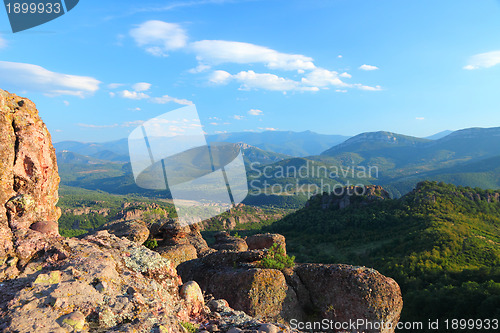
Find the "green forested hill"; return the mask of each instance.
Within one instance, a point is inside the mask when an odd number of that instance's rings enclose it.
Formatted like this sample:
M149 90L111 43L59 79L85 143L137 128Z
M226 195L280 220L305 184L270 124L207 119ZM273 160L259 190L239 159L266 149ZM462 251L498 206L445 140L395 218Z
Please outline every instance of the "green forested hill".
M367 205L354 204L344 209L332 208L324 209L322 195L312 198L307 207L296 212L269 227L269 231L282 233L286 236L289 252L296 256L299 262L345 263L370 266L395 279L402 288L404 305L401 321L425 321L438 318L442 320L456 318L500 318L500 192L462 187L433 182L423 182L413 191L399 199L378 201Z

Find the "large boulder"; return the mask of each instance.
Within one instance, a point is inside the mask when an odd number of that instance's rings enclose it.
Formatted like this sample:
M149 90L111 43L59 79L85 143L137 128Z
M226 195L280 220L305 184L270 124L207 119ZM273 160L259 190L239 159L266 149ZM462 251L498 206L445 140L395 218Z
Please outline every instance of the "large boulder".
M172 261L175 267L184 262L198 258L196 249L193 245L189 244L177 244L179 245L167 246L163 246L153 249L157 252L163 257L167 259Z
M4 264L9 260L18 262L17 266L25 265L36 253L43 250L58 237L57 220L60 215L60 209L55 206L58 200L58 189L59 179L55 151L51 142L51 137L33 102L0 89L0 157L0 223L0 280L14 276L16 272L16 267Z
M284 235L267 233L265 234L258 234L250 236L245 239L249 250L264 249L268 249L275 244L279 245L283 250L286 255L286 241Z
M125 237L130 240L140 245L142 245L148 238L150 233L148 227L144 221L138 220L133 220L131 221L115 221L104 224L99 230L106 230L110 233L115 235L119 237Z
M369 327L357 327L361 331L369 333L380 332L384 333L395 332L392 327L396 327L403 305L401 292L399 286L393 279L389 278L370 268L356 266L344 265L301 264L295 267L294 272L310 295L308 299L317 310L322 318L343 323L360 319L371 323L373 327L382 322L387 325L376 330Z
M374 323L389 323L396 327L402 307L402 298L400 289L395 281L370 268L342 265L303 264L281 271L273 269L259 269L259 262L265 256L266 250L253 250L244 252L226 251L219 251L201 258L182 263L176 269L183 279L197 281L202 289L218 298L226 299L231 307L256 317L277 320L303 320L308 317L315 321L330 320L341 322L355 321L361 319ZM386 326L375 330L359 328L366 332L394 332Z
M159 248L166 246L175 246L188 244L192 245L196 249L197 255L204 255L207 251L211 252L206 242L201 235L199 226L197 224L189 225L181 225L178 221L171 219L166 220L160 220L150 226L150 237L157 240Z
M248 250L248 246L244 239L237 237L231 236L227 231L221 231L215 235L215 244L211 246L214 249L219 250L240 251L244 251Z

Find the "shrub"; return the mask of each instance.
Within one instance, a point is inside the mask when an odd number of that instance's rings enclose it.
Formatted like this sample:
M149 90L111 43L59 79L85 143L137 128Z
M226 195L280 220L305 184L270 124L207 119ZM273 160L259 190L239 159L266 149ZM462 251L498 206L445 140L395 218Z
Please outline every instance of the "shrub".
M189 322L181 322L181 325L190 333L196 333L198 330L198 326Z
M152 250L154 250L158 245L157 241L154 239L149 239L145 241L143 245L148 248Z
M260 263L260 268L268 268L282 270L286 268L292 268L295 264L295 257L286 255L284 249L280 246L278 244L274 243L269 249L267 253Z

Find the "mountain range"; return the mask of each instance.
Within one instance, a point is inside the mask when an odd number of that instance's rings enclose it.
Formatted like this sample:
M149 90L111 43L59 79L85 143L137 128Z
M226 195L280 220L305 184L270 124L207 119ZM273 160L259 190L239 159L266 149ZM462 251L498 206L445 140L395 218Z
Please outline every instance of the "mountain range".
M269 185L276 184L296 183L297 175L279 173L280 170L295 170L299 168L337 170L337 174L322 180L331 185L348 181L366 185L371 184L384 185L394 197L398 197L410 191L419 181L426 180L446 181L458 185L496 189L500 187L500 127L494 128L473 128L460 130L449 133L444 131L428 138L419 138L385 131L364 133L349 138L333 135L323 135L308 131L299 133L293 132L270 131L259 133L237 133L207 136L207 142L233 142L242 149L250 179L268 180ZM139 191L132 178L128 154L127 139L101 143L86 143L71 141L66 141L55 144L63 184L92 189L123 193ZM308 172L307 177L301 177L300 184L320 184L320 178ZM374 168L377 174L360 177L351 173L362 168ZM297 193L298 187L293 187L286 195ZM263 177L261 172L265 169L272 177ZM251 163L256 163L257 167L250 167Z

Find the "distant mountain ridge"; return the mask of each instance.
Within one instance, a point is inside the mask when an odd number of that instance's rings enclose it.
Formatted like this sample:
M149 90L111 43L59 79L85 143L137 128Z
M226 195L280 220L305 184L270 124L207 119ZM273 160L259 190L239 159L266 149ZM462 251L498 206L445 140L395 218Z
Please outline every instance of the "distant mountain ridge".
M215 142L244 143L270 152L299 157L316 155L329 148L344 141L349 138L348 136L319 134L311 131L298 132L288 131L265 131L261 132L238 132L208 135L206 136L207 142ZM64 141L53 144L57 151L65 150L74 152L83 155L91 156L103 151L109 151L119 156L128 156L128 138L101 143L91 142ZM101 154L98 158L102 158Z
M270 151L251 145L243 140L234 143L242 149L247 167L247 172L257 184L269 183L284 186L290 183L296 185L284 196L277 199L292 199L301 185L314 184L328 184L332 186L338 182L383 185L395 198L403 195L412 189L418 181L427 180L445 181L456 185L496 189L500 188L500 128L473 128L456 131L438 139L418 138L386 131L363 133L327 148L322 154L302 157ZM134 184L127 152L127 139L101 143L84 143L68 141L55 144L58 154L58 162L63 184L91 189L97 189L120 193L136 193L140 189ZM277 142L282 142L289 138L295 137L300 138L299 145L306 146L302 140L308 136L316 139L322 136L315 133L273 132L251 133L254 142L266 144L265 138L275 137ZM214 144L226 140L242 139L241 135L249 133L234 133L221 135L209 136L208 141ZM376 166L377 173L361 178L355 177L352 173L356 169ZM305 177L280 173L281 170L298 170L303 166L311 172ZM323 180L316 176L311 171L326 170L335 171L336 177L328 177ZM260 203L270 202L271 196L266 196L259 199ZM259 163L256 168L249 167L253 161ZM259 140L258 134L263 135Z
M414 146L431 141L427 139L398 134L391 132L379 131L377 132L372 132L362 133L351 138L342 143L332 147L329 149L321 153L321 155L330 155L338 151L355 151L361 149L378 149L384 146L391 147L400 146Z

